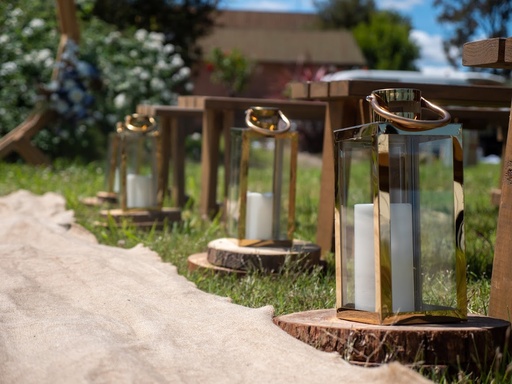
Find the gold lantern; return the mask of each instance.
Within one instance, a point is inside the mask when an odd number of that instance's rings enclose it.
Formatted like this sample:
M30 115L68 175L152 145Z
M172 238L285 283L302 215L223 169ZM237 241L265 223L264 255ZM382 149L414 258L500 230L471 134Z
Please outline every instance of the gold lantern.
M298 142L298 133L290 130L290 122L278 108L252 107L246 111L246 128L231 128L231 152L230 179L227 205L226 205L228 232L232 237L237 239L240 246L257 246L274 245L291 246L294 233L296 177Z
M373 110L373 122L364 125L336 130L334 136L336 179L335 229L336 257L336 305L338 318L373 324L420 323L464 321L467 317L467 310L463 216L463 178L462 127L458 124L449 124L450 116L447 112L422 98L419 89L384 89L375 91L367 98ZM438 120L421 120L422 108L439 116Z
M230 158L228 195L225 207L225 221L229 237L209 241L207 253L191 255L189 259L189 268L207 267L222 272L244 273L251 268L271 272L277 272L288 262L299 263L311 266L319 263L321 249L317 245L294 239L296 180L298 148L298 133L290 128L290 121L278 108L264 107L252 107L247 110L245 116L246 128L231 128Z
M118 123L116 131L111 141L107 175L107 193L118 195L119 208L102 211L102 215L116 218L131 218L137 226L150 226L165 221L177 221L181 219L181 211L176 208L163 208L167 187L164 183L164 178L162 174L162 149L159 134L154 117L138 114L133 114L125 117L124 123Z

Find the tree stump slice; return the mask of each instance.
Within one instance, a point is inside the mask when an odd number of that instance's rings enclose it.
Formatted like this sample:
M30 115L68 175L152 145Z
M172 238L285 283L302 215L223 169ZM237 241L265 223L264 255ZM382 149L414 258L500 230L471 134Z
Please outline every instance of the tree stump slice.
M161 228L165 222L171 223L181 221L181 210L177 208L163 208L160 210L132 210L124 211L120 209L100 210L100 216L106 219L112 217L117 224L120 224L123 219L129 219L136 227L145 227L150 228L154 226Z
M294 337L320 350L339 353L342 357L354 364L371 366L397 361L408 366L421 367L442 368L456 371L460 369L477 372L491 368L494 359L508 346L510 335L510 323L503 320L482 316L469 316L467 322L447 324L391 325L392 326L366 324L337 319L335 309L321 309L274 317L274 323Z
M189 272L198 271L209 271L213 273L220 274L234 274L238 276L242 276L246 275L247 271L245 271L216 266L210 263L207 259L207 252L202 252L204 253L193 254L188 257L187 262Z
M207 257L208 262L216 266L245 271L253 269L273 272L277 272L283 268L287 263L296 263L306 267L311 267L320 263L320 247L314 244L298 240L294 240L291 247L243 247L238 245L236 239L226 238L222 238L212 241L208 244Z

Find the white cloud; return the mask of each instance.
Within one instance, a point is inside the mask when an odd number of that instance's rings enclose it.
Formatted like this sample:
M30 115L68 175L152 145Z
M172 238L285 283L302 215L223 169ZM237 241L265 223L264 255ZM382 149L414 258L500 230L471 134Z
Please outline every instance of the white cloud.
M312 0L260 0L262 1L254 0L227 0L221 3L220 8L242 10L252 10L256 11L259 10L265 12L308 12L315 13L316 9Z
M411 38L416 41L420 48L420 54L421 56L417 63L420 68L433 67L450 67L445 55L443 48L443 40L441 35L430 35L424 31L416 30L411 31Z
M378 3L380 9L392 9L398 11L409 11L420 5L424 4L426 2L423 0L383 0Z

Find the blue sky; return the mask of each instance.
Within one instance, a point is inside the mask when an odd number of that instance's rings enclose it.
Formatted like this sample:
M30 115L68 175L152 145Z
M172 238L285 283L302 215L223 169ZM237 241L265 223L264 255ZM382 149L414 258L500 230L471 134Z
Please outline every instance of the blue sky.
M433 0L377 0L376 3L379 9L393 9L410 18L413 26L412 39L413 37L421 48L421 58L417 63L418 67L425 72L445 70L446 71L450 70L444 55L442 47L442 40L448 29L448 26L444 26L436 22L436 15L438 11L432 6ZM313 0L224 0L221 7L226 9L241 10L251 10L285 12L308 12L315 13L316 10L313 4Z

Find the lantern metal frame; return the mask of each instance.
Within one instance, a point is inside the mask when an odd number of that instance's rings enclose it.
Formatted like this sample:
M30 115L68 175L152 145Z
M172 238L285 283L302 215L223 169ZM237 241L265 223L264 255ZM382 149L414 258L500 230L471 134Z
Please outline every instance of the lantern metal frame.
M336 297L337 317L345 320L384 325L397 324L451 322L463 321L467 319L466 273L463 232L463 178L462 127L458 124L447 124L451 118L448 113L423 99L416 106L420 106L420 110L408 115L381 106L381 96L391 92L410 91L417 98L420 93L416 90L399 90L376 90L367 98L374 110L374 122L358 126L340 129L333 132L335 173L337 180L335 187ZM421 283L421 257L419 247L415 246L412 256L414 260L414 309L402 312L393 310L392 295L391 210L390 178L393 176L390 167L393 161L390 155L390 142L399 137L414 145L423 136L431 137L435 136L450 138L453 152L453 215L454 251L453 259L455 276L456 306L429 305L422 302ZM371 153L371 200L373 204L373 223L374 232L368 235L373 239L375 270L375 311L357 309L355 303L345 302L344 292L349 290L343 277L347 267L346 260L353 244L347 229L349 225L347 199L351 160L344 152L351 143L364 144ZM413 236L418 236L419 226L419 207L414 200L412 206L412 216ZM440 120L420 120L420 112L422 108L427 108L440 116ZM419 164L417 159L410 159L413 168ZM411 107L411 103L405 102L405 110Z

